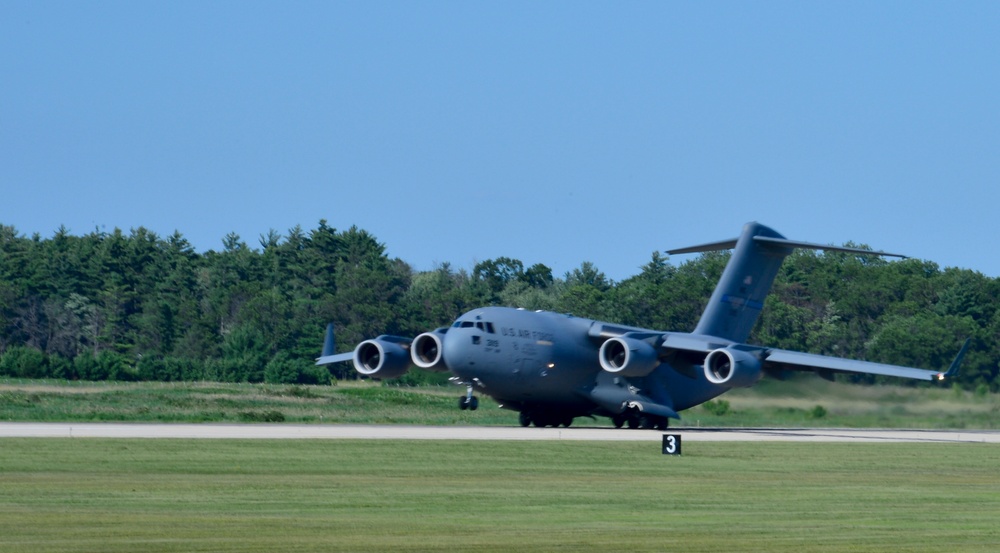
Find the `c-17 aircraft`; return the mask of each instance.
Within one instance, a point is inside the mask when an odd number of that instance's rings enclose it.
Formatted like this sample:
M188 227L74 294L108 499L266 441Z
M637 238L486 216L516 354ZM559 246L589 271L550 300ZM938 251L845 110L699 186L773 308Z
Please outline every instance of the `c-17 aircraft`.
M486 306L463 314L449 327L443 327L411 338L384 335L361 342L352 352L336 354L332 326L328 326L326 341L318 365L352 361L357 372L376 379L398 378L413 366L434 371L451 371L454 380L468 389L458 402L461 409L477 409L477 392L491 396L504 408L518 411L521 426L570 426L575 417L607 416L616 427L667 429L669 418L681 418L677 413L717 397L732 388L753 386L765 373L779 377L787 371L812 371L831 379L833 373L855 373L939 381L955 374L969 343L968 339L947 371L942 372L804 353L745 343L761 311L781 263L796 247L871 255L902 255L788 240L769 227L753 222L745 225L739 238L667 251L668 255L734 249L695 329L690 333L644 329L550 312Z

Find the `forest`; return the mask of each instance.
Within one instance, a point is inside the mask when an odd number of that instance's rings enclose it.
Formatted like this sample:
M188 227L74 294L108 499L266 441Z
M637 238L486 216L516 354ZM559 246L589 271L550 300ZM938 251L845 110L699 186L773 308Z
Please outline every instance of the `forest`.
M179 231L164 237L143 228L74 235L63 226L49 238L22 235L12 226L0 225L0 377L88 380L202 381L328 384L334 379L356 378L351 366L315 367L312 360L319 355L326 323L334 322L340 350L381 333L408 336L449 324L464 311L489 304L553 311L659 330L691 331L730 255L726 252L708 253L675 266L658 251L631 277L615 283L589 261L559 277L542 263L526 267L516 258L501 257L478 262L470 270L443 263L431 271L416 271L402 259L390 259L376 236L356 227L338 231L323 220L312 230L267 231L251 246L234 233L223 238L221 250L198 253ZM964 268L941 268L931 261L912 259L891 261L875 256L798 251L786 259L749 342L756 344L931 369L946 368L967 336L973 341L954 386L997 392L1000 280ZM405 377L417 381L435 377L418 373ZM857 382L877 382L872 377L852 377Z

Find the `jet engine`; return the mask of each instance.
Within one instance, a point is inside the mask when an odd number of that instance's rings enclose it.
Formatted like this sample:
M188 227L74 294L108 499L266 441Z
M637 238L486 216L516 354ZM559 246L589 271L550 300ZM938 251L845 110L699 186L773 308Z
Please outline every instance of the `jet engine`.
M599 356L600 364L605 371L627 377L643 377L648 375L660 364L657 348L648 342L630 337L626 335L611 338L604 342L600 349Z
M409 340L405 338L384 335L377 338L364 341L357 346L354 352L353 363L356 370L363 375L379 379L395 378L404 375L411 366L411 359L409 353L406 349L409 345Z
M761 362L759 358L746 351L729 348L720 348L710 352L704 361L704 372L707 379L714 384L730 387L750 387L761 377Z
M444 332L448 329L439 329L434 331L421 334L416 337L412 343L410 352L413 364L421 368L434 371L446 371L447 367L444 362L443 351L443 342Z

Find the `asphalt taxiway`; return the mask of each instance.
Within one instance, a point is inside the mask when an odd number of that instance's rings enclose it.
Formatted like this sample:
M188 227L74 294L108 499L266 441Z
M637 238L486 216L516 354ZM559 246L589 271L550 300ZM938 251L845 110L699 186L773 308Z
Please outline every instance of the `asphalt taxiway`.
M474 427L460 426L244 424L153 424L131 423L0 423L0 438L25 437L39 438L218 439L316 439L323 440L346 439L401 440L498 440L660 441L663 434L681 434L686 441L859 442L1000 443L1000 431L860 429L747 428L694 428L680 427L662 431L583 427L571 428Z

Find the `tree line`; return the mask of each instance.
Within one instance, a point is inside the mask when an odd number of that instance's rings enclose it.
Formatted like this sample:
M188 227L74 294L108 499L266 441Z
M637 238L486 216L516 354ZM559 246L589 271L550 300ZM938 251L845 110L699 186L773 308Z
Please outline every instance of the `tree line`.
M408 336L449 324L464 311L489 304L548 310L655 329L690 331L694 326L729 257L729 252L709 252L675 266L657 251L633 276L615 283L589 261L558 278L543 263L526 267L519 259L503 257L478 262L470 271L443 263L432 271L416 271L401 259L389 259L381 242L357 226L340 232L322 221L308 232L297 226L284 234L271 230L252 247L235 234L226 235L219 251L196 252L179 231L164 238L144 228L73 235L63 226L49 238L23 236L13 227L0 225L0 375L29 378L316 383L355 377L349 366L315 367L326 322L334 322L341 349L382 333ZM932 369L947 367L965 337L974 339L957 382L964 387L997 389L1000 281L966 269L942 268L931 262L913 259L899 261L835 252L796 251L785 262L749 341L776 347Z

